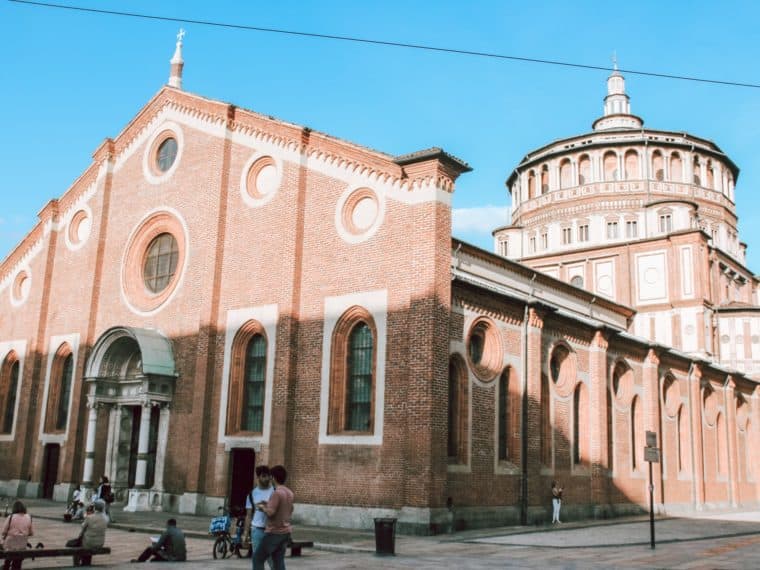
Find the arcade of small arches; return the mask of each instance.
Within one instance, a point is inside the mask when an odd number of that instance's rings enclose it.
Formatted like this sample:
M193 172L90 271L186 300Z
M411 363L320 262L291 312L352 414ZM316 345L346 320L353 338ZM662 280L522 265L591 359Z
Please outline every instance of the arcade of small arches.
M666 149L608 148L603 150L586 152L555 158L537 166L522 170L510 190L516 204L532 199L552 191L571 188L597 182L610 182L628 180L651 180L694 184L721 193L734 202L734 176L730 168L717 159L690 151L673 151Z

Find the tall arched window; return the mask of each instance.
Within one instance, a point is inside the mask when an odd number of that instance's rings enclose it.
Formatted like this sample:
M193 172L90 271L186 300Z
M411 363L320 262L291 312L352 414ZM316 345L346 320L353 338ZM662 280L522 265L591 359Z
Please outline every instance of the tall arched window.
M693 183L697 185L701 185L701 165L699 157L695 155L693 161Z
M498 406L497 410L498 418L498 460L505 461L509 458L509 375L510 369L506 368L499 378L498 391Z
M45 432L50 433L65 431L68 419L68 411L73 379L73 355L69 345L65 343L58 348L55 354L50 373L45 425Z
M712 161L708 160L706 167L706 187L711 189L715 189L715 181Z
M552 462L552 438L551 409L551 394L548 376L542 373L541 382L541 400L540 404L541 414L541 442L540 446L542 463L546 466L551 466Z
M0 425L3 434L8 434L12 433L15 413L16 395L18 387L19 378L20 364L15 352L11 351L4 360L0 370L0 412L2 415L2 422Z
M331 355L331 377L328 425L329 433L339 433L343 432L369 434L374 432L374 418L377 333L373 319L367 310L355 305L346 311L339 320L333 332Z
M605 181L614 181L618 179L617 155L613 151L609 151L604 154L603 160L604 178Z
M550 191L549 184L549 173L547 165L543 165L541 172L541 194L544 194Z
M467 379L466 368L461 358L455 355L450 358L449 365L448 394L448 425L447 454L451 463L466 463L467 429Z
M684 406L682 405L678 408L677 418L677 430L676 439L678 466L678 472L684 472L688 470L688 451L690 448L689 441L688 420L688 416L684 411Z
M634 150L628 150L625 154L625 171L626 179L630 180L640 178L639 167L639 160L638 153Z
M242 423L242 431L261 433L263 428L266 362L266 341L262 334L256 334L249 340L246 350L244 377L244 403Z
M640 404L638 395L633 397L631 404L631 455L632 469L635 471L643 468L643 410Z
M662 181L664 180L664 162L662 153L658 150L655 150L652 155L652 175L655 180Z
M579 184L587 184L593 181L591 165L590 159L588 155L584 155L580 157L579 164Z
M573 404L573 464L579 464L588 459L588 435L589 431L588 402L587 391L583 383L579 382L574 392Z
M528 175L528 191L529 199L532 199L536 197L536 177L534 171L530 171Z
M232 343L227 420L227 434L263 434L265 409L267 356L268 342L264 328L258 321L252 320L247 322L239 329Z
M670 161L670 178L672 181L679 182L683 181L683 165L681 157L678 153L674 152L671 156Z
M571 163L569 159L563 159L560 164L560 187L564 189L573 186L572 173L572 168Z
M716 420L716 430L717 470L718 475L725 475L727 472L728 463L727 444L727 436L725 420L722 413L718 413Z

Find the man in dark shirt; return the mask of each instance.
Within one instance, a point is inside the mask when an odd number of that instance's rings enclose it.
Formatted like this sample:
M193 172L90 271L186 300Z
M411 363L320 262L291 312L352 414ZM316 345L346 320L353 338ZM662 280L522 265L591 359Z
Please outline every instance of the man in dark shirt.
M168 520L166 529L161 535L157 542L144 550L142 554L137 559L133 559L132 562L145 562L153 555L152 562L169 561L186 561L186 546L184 534L177 526L176 520L172 518Z
M293 511L294 493L284 485L287 478L287 471L283 466L278 465L271 468L270 472L276 483L276 488L269 500L258 503L255 508L264 512L268 518L264 536L253 554L253 570L264 570L264 565L267 558L272 557L275 570L285 570L285 551L290 540L291 526L291 518Z

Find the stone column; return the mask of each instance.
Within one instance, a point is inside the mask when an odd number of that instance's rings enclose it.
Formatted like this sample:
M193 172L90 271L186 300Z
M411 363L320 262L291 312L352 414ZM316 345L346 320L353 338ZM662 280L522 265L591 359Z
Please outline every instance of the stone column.
M160 410L157 448L155 466L154 482L153 489L163 491L163 480L167 446L170 414L170 409L168 405L164 405Z
M650 347L643 369L644 402L645 418L645 430L657 433L657 446L662 450L662 435L660 431L660 413L659 366L660 360L655 350ZM662 462L652 465L652 483L655 495L655 503L663 504L665 502L663 494L662 477ZM638 454L638 449L632 451ZM642 440L641 444L646 443Z
M138 454L135 477L135 488L142 489L146 487L146 481L148 458L151 414L152 406L150 402L145 402L141 408L141 413L138 444Z
M108 430L107 441L106 458L104 470L105 474L110 477L112 486L117 482L119 444L119 437L121 421L122 406L118 404L111 406L109 413Z
M98 404L90 400L87 402L88 414L88 418L85 448L85 459L82 479L85 487L92 486L93 482L94 461L95 453L95 443L97 419L97 412Z
M702 370L700 365L694 365L689 380L689 394L691 449L692 467L692 481L693 487L692 496L695 509L702 510L705 500L703 444L701 386Z
M597 330L591 343L590 354L590 373L589 394L591 431L590 446L591 474L591 499L595 509L603 508L609 503L608 490L608 473L609 467L608 448L607 415L608 402L607 377L607 356L608 342L607 337L602 330Z
M727 442L719 442L719 445L727 444L728 454L728 474L729 478L728 487L729 500L732 506L736 507L738 503L739 488L738 481L739 476L738 471L737 436L736 416L735 381L731 376L728 376L724 386L724 406L726 414L726 432Z

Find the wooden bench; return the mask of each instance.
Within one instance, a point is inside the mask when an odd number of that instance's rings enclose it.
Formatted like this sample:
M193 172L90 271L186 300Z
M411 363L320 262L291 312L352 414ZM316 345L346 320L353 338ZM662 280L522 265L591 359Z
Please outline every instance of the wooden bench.
M14 560L18 560L54 557L66 557L71 556L73 561L73 566L81 566L83 557L91 557L95 555L106 554L110 554L112 550L108 547L103 547L92 549L77 547L64 547L60 548L29 549L14 551L0 551L0 559Z
M299 541L301 542L291 540L288 544L287 548L289 548L291 553L290 556L293 557L300 557L302 554L302 548L309 548L314 546L313 541Z

